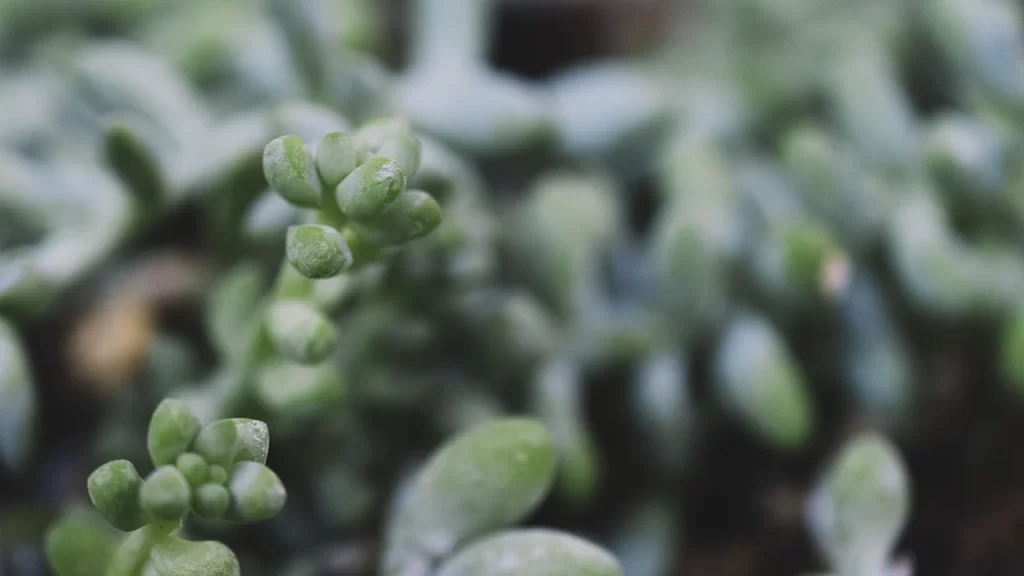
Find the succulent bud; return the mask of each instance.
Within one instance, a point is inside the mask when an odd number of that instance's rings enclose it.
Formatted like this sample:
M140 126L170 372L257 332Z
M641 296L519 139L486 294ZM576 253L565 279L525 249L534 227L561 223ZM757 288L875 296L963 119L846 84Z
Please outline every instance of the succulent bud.
M361 165L344 179L336 189L336 198L338 206L345 215L357 220L372 220L378 217L392 205L406 187L406 173L398 163L393 160L384 158L374 158Z
M266 462L270 444L269 432L266 423L257 420L237 418L214 421L204 427L196 438L192 449L210 463L227 467L236 462L249 461L262 464Z
M349 134L342 132L331 132L321 137L316 153L316 164L319 175L325 187L329 190L333 190L351 173L356 169L359 163L359 151L355 139Z
M286 503L287 495L282 483L275 473L261 463L255 462L243 462L235 467L227 486L232 501L227 515L232 521L248 523L266 520L277 515Z
M184 402L172 399L165 399L158 405L151 418L148 430L147 445L151 458L155 466L173 464L180 455L186 452L201 428L201 423Z
M322 225L308 224L291 226L287 229L286 246L287 258L294 268L304 276L314 279L329 278L335 276L352 264L353 256L343 236L334 228Z
M173 466L160 466L146 480L139 493L139 501L143 510L154 522L171 522L179 520L188 513L191 499L191 490L187 480L180 470Z
M294 206L305 208L318 208L321 203L321 193L322 187L317 171L317 166L311 153L302 140L295 136L283 136L270 142L264 150L263 161L264 174L269 185Z
M123 531L133 531L144 525L146 521L141 509L139 493L144 483L132 463L126 460L116 460L101 466L90 475L87 482L90 499L111 525Z

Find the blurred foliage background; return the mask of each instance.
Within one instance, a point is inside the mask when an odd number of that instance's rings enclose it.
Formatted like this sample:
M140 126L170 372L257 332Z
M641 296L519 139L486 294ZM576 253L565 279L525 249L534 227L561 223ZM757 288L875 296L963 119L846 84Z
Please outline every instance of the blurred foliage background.
M1015 443L1024 432L1024 12L1013 0L691 0L0 0L0 575L48 575L41 542L48 524L85 502L85 476L113 457L145 462L145 427L153 407L166 395L186 399L203 415L247 415L268 420L274 435L271 463L290 491L289 506L272 522L235 529L199 523L189 530L230 543L248 576L373 574L389 497L411 468L450 434L498 414L534 414L548 425L560 446L559 486L530 522L583 534L613 549L630 575L795 575L825 568L808 530L806 500L829 456L857 430L880 430L897 444L911 474L911 517L897 548L924 575L1024 575L1024 462ZM387 113L409 119L425 143L417 185L439 197L446 217L441 229L379 265L306 287L339 329L339 351L323 366L250 366L243 348L284 256L285 229L304 215L269 192L259 163L264 144L285 133L311 140L331 130L350 130Z

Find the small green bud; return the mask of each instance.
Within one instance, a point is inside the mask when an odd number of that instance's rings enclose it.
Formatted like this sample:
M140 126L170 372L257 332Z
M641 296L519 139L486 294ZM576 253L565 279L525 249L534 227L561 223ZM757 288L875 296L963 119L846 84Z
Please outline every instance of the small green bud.
M352 136L343 132L332 132L327 134L320 140L316 155L316 163L319 175L324 185L329 189L334 189L352 172L358 167L359 154L355 140Z
M396 245L405 243L427 235L439 227L443 218L441 207L431 195L419 190L410 190L400 196L390 208L369 224L363 226L355 225L362 235L379 245Z
M265 463L269 450L270 439L267 425L262 421L240 418L234 418L215 421L203 428L197 437L193 446L194 451L211 463L227 466L235 462L248 461Z
M208 467L206 462L201 456L189 452L179 456L176 462L176 466L192 486L196 486L205 482L208 474Z
M116 460L103 465L93 472L87 480L88 491L92 502L110 524L122 531L134 531L147 523L139 505L139 495L143 482L133 464L126 460Z
M343 236L336 229L323 225L308 224L290 226L287 231L286 250L288 260L302 275L314 279L321 279L335 276L351 264L353 259L352 254Z
M155 466L162 466L174 463L178 456L185 452L195 438L201 427L201 422L189 409L187 405L179 400L165 399L158 406L154 412L149 425L147 441L148 450Z
M335 351L337 344L337 336L333 324L313 306L303 301L277 301L272 304L268 312L268 332L278 352L292 361L303 364L315 364L324 361Z
M233 552L223 544L211 541L191 542L171 535L154 545L151 552L151 565L157 576L240 576L240 566Z
M182 472L173 466L162 466L154 471L146 480L140 491L139 500L144 511L153 521L171 522L179 520L188 513L191 496L191 492L188 482Z
M295 136L283 136L272 141L265 147L263 157L263 168L268 184L293 205L303 208L319 208L321 199L321 184L312 154L301 139Z
M236 467L227 486L231 496L231 505L228 516L232 521L246 523L267 520L277 515L285 505L287 496L284 486L276 474L264 465L256 462L243 462Z
M216 464L214 464L209 467L208 478L208 483L219 485L226 485L228 478L228 474L224 467Z
M503 532L480 540L459 553L440 568L437 576L623 576L623 569L615 557L597 545L572 535L546 529L530 529Z
M207 519L222 519L227 512L230 505L230 495L226 488L222 485L216 484L204 484L196 489L193 495L193 501L192 505L195 512L201 517Z
M346 215L359 220L371 220L379 216L390 207L406 188L406 173L396 161L384 158L374 158L359 167L341 182L336 191L336 200L341 211Z

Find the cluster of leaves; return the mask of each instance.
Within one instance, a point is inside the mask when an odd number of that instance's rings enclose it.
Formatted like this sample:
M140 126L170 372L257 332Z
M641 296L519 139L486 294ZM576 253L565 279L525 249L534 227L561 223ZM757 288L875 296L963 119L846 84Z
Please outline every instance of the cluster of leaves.
M198 212L206 228L186 235L217 262L208 299L190 303L202 312L201 336L187 339L158 326L128 390L112 398L87 459L106 463L82 484L106 521L131 534L120 543L84 510L73 507L50 531L46 551L60 576L172 575L378 573L388 576L659 576L672 570L688 500L679 492L709 431L724 422L779 457L804 452L818 442L835 442L837 455L807 499L807 526L828 567L840 576L896 574L895 546L909 515L910 481L896 445L925 410L914 328L981 321L1006 333L998 362L1013 390L1024 388L1024 271L1018 245L1024 217L1024 52L1020 9L1007 0L901 0L877 4L829 0L698 2L672 41L642 61L601 61L528 82L487 62L494 4L483 0L414 1L408 68L388 72L370 52L385 38L372 0L161 0L0 1L0 40L20 69L1 79L0 134L0 314L12 321L0 323L0 463L21 470L32 462L37 394L21 330L89 288L170 216ZM576 512L600 508L616 449L600 441L589 411L595 398L608 405L653 478L629 490L630 520L588 540L548 528L512 529L550 499ZM232 525L256 522L271 550L186 540L180 535L213 531L227 541L240 534ZM835 440L840 423L822 419L821 398L842 395L842 416L874 430ZM156 468L144 481L132 464L148 452ZM267 468L268 426L275 431L275 474ZM924 58L939 81L911 77ZM380 537L381 554L370 554L360 539Z

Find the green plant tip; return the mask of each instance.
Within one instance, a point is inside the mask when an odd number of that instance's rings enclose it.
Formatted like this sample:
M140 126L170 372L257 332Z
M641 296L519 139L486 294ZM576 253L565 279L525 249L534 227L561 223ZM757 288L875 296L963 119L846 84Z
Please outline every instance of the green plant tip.
M91 501L111 525L122 531L134 531L146 524L139 501L139 494L143 485L143 481L133 464L126 460L116 460L103 465L93 472L86 481Z
M337 348L337 336L333 324L318 310L307 302L295 300L276 301L268 312L267 329L277 351L288 359L301 364L314 364L326 360Z
M49 527L44 538L44 548L48 561L56 576L94 576L104 574L114 554L115 544L113 532L106 524L104 519L90 510L75 510Z
M197 486L206 482L208 474L208 466L206 461L197 454L188 452L179 456L176 462L176 466L182 473L188 481L190 485Z
M353 256L343 236L336 229L322 225L308 224L290 226L287 231L286 244L286 252L288 260L299 273L308 278L317 279L329 278L335 276L352 264Z
M352 136L343 132L331 132L322 137L317 148L316 157L316 164L318 172L323 183L328 189L334 189L351 173L356 169L359 163L359 153L356 141Z
M227 467L236 462L249 461L265 463L269 450L270 439L267 425L262 421L240 418L235 418L215 421L204 427L195 440L193 450L211 463Z
M625 571L613 555L595 544L575 536L547 529L530 529L504 532L484 538L470 545L442 566L436 576L622 576Z
M441 225L443 218L441 207L431 195L421 190L410 190L400 196L392 206L378 218L366 225L355 225L362 235L379 245L400 245L430 234Z
M220 519L224 517L230 506L230 495L227 489L223 485L215 484L205 484L198 487L194 493L192 506L194 511L201 517L207 519Z
M227 483L228 475L224 467L216 464L209 466L208 479L209 483L223 486Z
M315 162L310 151L299 137L289 135L278 138L272 141L265 147L263 157L263 170L268 184L290 203L301 208L316 208L320 206L322 189Z
M357 220L372 220L385 212L406 188L407 174L396 161L385 158L373 158L360 166L346 178L342 182L336 189L336 200L341 211L346 215Z
M140 490L139 499L142 509L151 520L157 522L171 522L178 521L189 512L191 497L191 490L187 480L180 470L173 466L162 466L151 473Z
M172 399L164 399L154 412L149 425L147 441L148 450L154 465L158 467L175 463L176 459L187 450L201 428L201 423L184 402Z
M256 522L269 519L277 515L286 504L287 496L284 486L276 474L264 465L256 462L243 462L235 468L227 487L231 497L231 505L228 515L230 520L243 523Z

